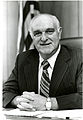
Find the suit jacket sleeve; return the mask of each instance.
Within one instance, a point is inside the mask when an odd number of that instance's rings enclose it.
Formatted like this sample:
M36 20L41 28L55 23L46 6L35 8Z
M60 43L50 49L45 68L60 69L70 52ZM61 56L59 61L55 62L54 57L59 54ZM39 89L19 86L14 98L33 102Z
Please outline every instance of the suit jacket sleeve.
M30 64L27 62L31 61L31 58L28 57L31 56L35 55L36 50L35 52L35 50L30 50L25 52L20 53L17 57L15 66L10 76L7 81L3 84L3 107L13 107L15 106L11 106L11 101L12 101L14 97L19 96L25 91L33 91L33 88L34 88L35 93L37 90L38 92L37 84L36 87L33 87L35 84L35 80L37 83L37 79L34 78L35 79L33 84L33 76L30 74L32 71L32 66L30 66L31 65L32 65L34 57L33 56L31 64L29 65ZM29 74L27 74L28 72L29 70ZM26 71L25 69L26 66ZM36 56L35 58L37 58ZM35 65L35 62L34 63Z
M10 76L7 81L3 84L3 107L10 107L9 104L15 96L19 95L18 84L17 78L18 78L17 72L18 70L18 56L16 62L15 67L12 72Z

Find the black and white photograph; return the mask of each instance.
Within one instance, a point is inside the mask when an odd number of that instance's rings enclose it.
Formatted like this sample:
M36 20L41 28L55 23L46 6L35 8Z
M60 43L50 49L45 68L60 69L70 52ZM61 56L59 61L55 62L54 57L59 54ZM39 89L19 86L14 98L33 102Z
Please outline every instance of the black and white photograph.
M0 2L0 6L2 10L1 14L1 18L0 23L1 21L1 32L0 38L2 35L1 41L2 41L0 46L1 50L0 51L2 59L0 60L1 64L1 74L0 78L1 84L1 98L0 102L2 103L0 106L1 108L2 120L83 120L83 54L82 56L83 48L83 1L78 0L72 1L73 0L67 1L62 1L58 0L58 1L52 0L54 1L35 0L31 1L27 0L25 1L6 1Z

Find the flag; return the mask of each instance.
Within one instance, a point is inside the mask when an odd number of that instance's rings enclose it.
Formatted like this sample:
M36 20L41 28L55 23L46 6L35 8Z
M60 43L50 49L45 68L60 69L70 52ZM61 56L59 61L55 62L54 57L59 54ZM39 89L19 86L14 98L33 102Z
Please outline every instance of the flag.
M18 34L17 49L17 53L19 53L29 49L33 48L32 41L32 39L28 31L30 22L32 18L38 14L39 14L39 5L38 1L20 1L18 2L19 14L19 18L18 22L19 20L18 29Z

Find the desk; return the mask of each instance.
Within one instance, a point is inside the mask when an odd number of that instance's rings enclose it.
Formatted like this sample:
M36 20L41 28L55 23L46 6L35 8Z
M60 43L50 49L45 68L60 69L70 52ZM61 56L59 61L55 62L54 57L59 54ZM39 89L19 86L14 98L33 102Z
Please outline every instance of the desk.
M43 111L43 112L41 115L41 111L37 111L40 112L40 117L42 115L42 118L38 118L38 116L34 117L36 116L31 117L27 116L28 114L27 115L25 114L23 114L23 111L18 111L18 114L17 112L13 113L12 111L8 109L4 109L3 112L3 113L5 117L5 119L3 120L67 120L66 117L67 117L71 118L68 120L83 120L83 109L79 110L70 110L56 111ZM28 113L28 111L24 111L24 112L25 113L25 112ZM15 110L14 108L13 110ZM37 114L39 114L38 112Z
M37 118L33 117L35 118L31 117L22 117L10 116L6 116L6 120L64 120L66 119L58 118Z

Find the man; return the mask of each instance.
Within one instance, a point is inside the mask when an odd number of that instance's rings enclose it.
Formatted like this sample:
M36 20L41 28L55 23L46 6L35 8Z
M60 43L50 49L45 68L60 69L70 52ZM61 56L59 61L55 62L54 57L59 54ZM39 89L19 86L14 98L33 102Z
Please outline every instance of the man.
M32 38L35 49L31 50L29 50L18 55L15 66L8 80L4 85L3 95L4 107L18 107L19 109L26 110L50 110L50 109L54 110L69 109L82 108L82 60L81 56L82 54L80 50L61 45L60 44L59 42L61 38L61 35L62 29L58 20L56 17L48 14L40 14L35 17L31 20L29 31Z

